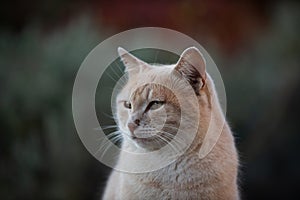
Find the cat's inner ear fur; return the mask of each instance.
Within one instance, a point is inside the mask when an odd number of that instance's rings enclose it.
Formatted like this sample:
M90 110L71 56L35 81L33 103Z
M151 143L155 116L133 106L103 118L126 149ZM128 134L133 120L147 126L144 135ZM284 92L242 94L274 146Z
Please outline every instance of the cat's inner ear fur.
M191 85L197 95L201 94L200 93L200 90L205 86L206 78L206 63L204 58L200 51L195 47L190 47L185 50L181 55L179 60L176 65L174 70L180 73L180 75L188 81Z
M136 57L121 47L118 47L118 53L125 67L125 71L129 74L129 76L139 73L142 69L142 68L146 66L146 63Z

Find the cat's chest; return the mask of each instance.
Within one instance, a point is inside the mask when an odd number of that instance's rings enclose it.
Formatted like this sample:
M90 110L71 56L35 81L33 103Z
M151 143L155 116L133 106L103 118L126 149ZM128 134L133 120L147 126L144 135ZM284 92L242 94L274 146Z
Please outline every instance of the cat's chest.
M215 166L208 159L202 160L196 155L191 157L184 157L182 160L178 160L166 167L156 171L142 174L122 174L122 184L121 188L123 188L121 193L123 197L128 197L128 199L199 199L199 194L202 199L212 199L204 197L211 197L212 185L216 185L217 175L215 171Z
M125 174L124 179L128 184L137 185L144 188L151 188L155 190L161 190L159 189L168 190L175 190L179 191L184 190L195 189L205 182L206 177L205 170L201 170L201 161L197 158L191 157L189 158L185 158L181 160L175 162L166 167L156 171L147 173L139 174Z
M184 171L176 170L169 173L166 172L162 174L163 171L141 175L129 176L125 175L123 184L122 197L127 197L123 199L199 199L199 194L203 193L204 195L206 192L206 188L204 187L200 177L199 178L195 178L197 175L192 176L191 171Z

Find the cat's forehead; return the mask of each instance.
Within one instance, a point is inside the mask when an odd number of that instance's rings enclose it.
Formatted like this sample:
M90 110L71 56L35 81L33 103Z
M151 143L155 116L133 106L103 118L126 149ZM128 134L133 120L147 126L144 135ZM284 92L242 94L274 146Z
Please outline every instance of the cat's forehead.
M138 97L144 99L150 99L155 97L158 98L162 97L162 93L163 93L167 86L170 81L171 72L173 68L173 66L154 66L149 69L140 73L133 77L130 77L127 83L122 90L118 97L120 98L124 98L129 100L129 98L134 100Z
M131 90L131 94L129 98L132 102L143 100L163 100L164 98L165 90L166 90L164 86L160 84L154 83L148 83L141 86L140 87L134 88Z
M133 82L143 83L148 83L158 81L162 81L169 78L171 73L175 66L176 65L148 65L148 67L144 68L135 76L128 80L128 83Z

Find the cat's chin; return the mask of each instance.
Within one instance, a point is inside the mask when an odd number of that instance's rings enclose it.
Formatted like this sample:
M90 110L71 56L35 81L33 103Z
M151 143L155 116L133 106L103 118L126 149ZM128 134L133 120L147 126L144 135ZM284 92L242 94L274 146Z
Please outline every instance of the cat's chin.
M136 137L134 136L130 138L132 139L132 141L139 147L144 149L154 151L154 150L158 150L167 144L158 141L157 138L153 137L143 138Z

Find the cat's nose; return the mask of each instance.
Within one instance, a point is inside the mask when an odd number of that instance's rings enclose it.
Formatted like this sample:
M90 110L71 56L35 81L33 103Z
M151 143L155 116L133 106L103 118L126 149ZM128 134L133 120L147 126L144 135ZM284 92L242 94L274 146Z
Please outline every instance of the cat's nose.
M131 133L135 132L134 131L137 127L137 125L135 123L131 122L127 124L128 127Z
M138 127L140 124L140 120L139 119L135 119L134 122Z
M131 133L133 133L136 128L140 125L140 120L139 119L135 119L133 122L129 122L127 125Z

